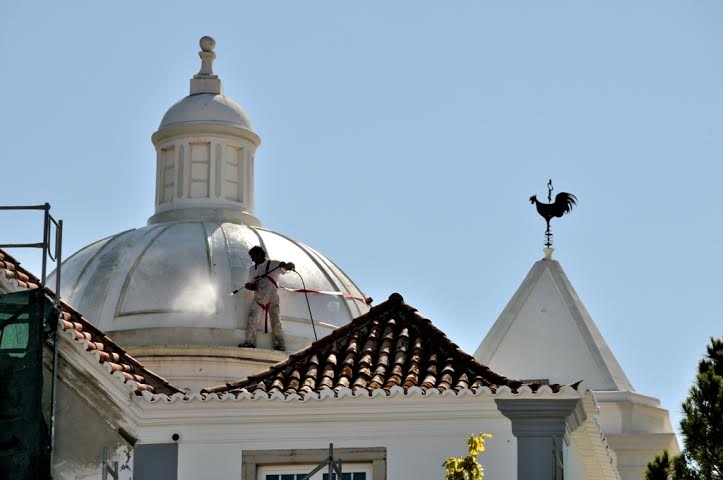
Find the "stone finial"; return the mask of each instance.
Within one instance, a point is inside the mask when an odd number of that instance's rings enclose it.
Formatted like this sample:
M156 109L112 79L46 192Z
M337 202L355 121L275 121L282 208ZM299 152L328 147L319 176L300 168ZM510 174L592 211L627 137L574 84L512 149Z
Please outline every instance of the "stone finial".
M212 37L208 36L203 36L199 42L201 50L198 55L201 59L201 68L191 81L190 95L203 93L222 94L221 80L213 72L213 62L217 56L214 50L216 43Z
M204 36L200 39L199 44L201 49L205 52L212 52L215 47L215 41L212 37L208 36Z
M197 76L209 76L213 75L212 63L216 56L215 52L213 51L215 47L215 40L209 36L204 36L200 39L199 43L201 50L199 53L199 57L201 58L202 62L201 68Z
M549 260L550 259L552 258L552 255L555 249L551 247L547 247L543 249L544 253L544 258Z

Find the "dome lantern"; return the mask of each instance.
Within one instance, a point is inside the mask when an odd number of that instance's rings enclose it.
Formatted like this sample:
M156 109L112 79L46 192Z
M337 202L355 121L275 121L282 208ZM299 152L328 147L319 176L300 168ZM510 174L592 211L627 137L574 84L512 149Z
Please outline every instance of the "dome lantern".
M253 131L247 115L237 103L224 95L220 78L213 71L215 40L207 35L200 39L201 69L190 81L190 93L166 112L157 131L151 136L157 155L155 213L149 220L149 224L183 220L196 221L218 220L260 226L260 221L253 215L254 201L254 154L261 140Z

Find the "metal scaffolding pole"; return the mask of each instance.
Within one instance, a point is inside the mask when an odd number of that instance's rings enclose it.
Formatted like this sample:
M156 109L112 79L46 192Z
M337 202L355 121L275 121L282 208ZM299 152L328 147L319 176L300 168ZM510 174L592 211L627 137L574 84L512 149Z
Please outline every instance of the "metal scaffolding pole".
M62 310L60 303L61 261L62 263L62 245L63 219L56 223L56 243L55 247L56 255L55 260L57 265L56 272L56 279L54 303L55 307L55 311L59 317L55 327L55 331L53 343L53 374L51 384L51 408L49 425L50 435L50 457L51 473L54 455L56 418L57 385L58 379L59 349L60 337L62 330L62 325L60 319L60 314Z
M322 470L323 468L328 466L328 480L334 480L334 473L336 472L336 480L342 480L342 459L334 460L333 443L329 443L329 456L309 473L301 479L304 480L310 480L312 476Z

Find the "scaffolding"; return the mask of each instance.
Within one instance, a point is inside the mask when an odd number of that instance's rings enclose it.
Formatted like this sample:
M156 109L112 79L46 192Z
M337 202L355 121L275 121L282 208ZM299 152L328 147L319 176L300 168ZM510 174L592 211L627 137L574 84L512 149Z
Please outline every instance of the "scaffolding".
M50 476L55 447L56 405L59 352L59 332L62 327L57 320L61 309L60 289L62 254L63 220L56 220L50 213L50 203L39 205L9 206L0 206L0 211L43 211L43 224L42 241L35 243L16 243L0 244L0 248L33 248L40 249L42 253L42 262L40 284L36 292L25 292L26 298L22 299L21 291L3 297L14 296L19 298L9 298L6 304L4 319L2 325L19 332L18 326L27 321L27 347L36 344L40 346L40 388L42 392L42 347L48 339L52 340L52 348L53 352L50 403L50 409L47 433L48 441L48 460L47 471ZM51 292L47 287L48 261L56 263L55 280L55 291ZM10 360L13 354L17 357L21 353L10 348L6 355ZM42 319L43 328L38 328L38 318ZM54 232L56 237L51 243ZM51 303L52 309L46 308ZM17 360L23 361L24 357Z
M328 472L327 477L329 480L342 479L342 460L334 457L333 443L329 443L329 454L325 460L324 460L308 474L301 479L304 480L310 480L312 476L321 471L324 467L328 467Z

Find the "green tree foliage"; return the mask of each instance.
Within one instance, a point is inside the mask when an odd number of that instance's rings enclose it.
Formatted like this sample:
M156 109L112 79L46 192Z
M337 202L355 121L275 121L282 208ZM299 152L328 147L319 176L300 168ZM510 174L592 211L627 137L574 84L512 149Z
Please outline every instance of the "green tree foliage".
M683 418L680 425L683 438L684 450L682 454L671 460L666 451L661 455L656 456L655 460L649 463L644 480L723 480L723 338L719 339L712 338L705 356L699 363L696 378L687 398L683 404Z
M668 451L666 450L661 454L656 456L654 460L648 463L646 473L645 471L644 480L668 480L670 471L672 466Z
M484 476L484 469L477 459L479 454L485 451L485 442L487 438L491 438L493 435L486 433L481 433L475 436L470 436L467 443L469 455L462 457L451 457L445 460L443 464L445 471L445 480L483 480Z
M670 478L672 480L706 480L696 469L692 467L693 462L685 451L683 453L674 458Z
M685 454L693 462L687 462L703 479L718 480L723 480L723 338L719 339L711 338L711 343L707 348L707 354L699 363L696 381L683 405L684 416L681 422L681 428L684 439Z

